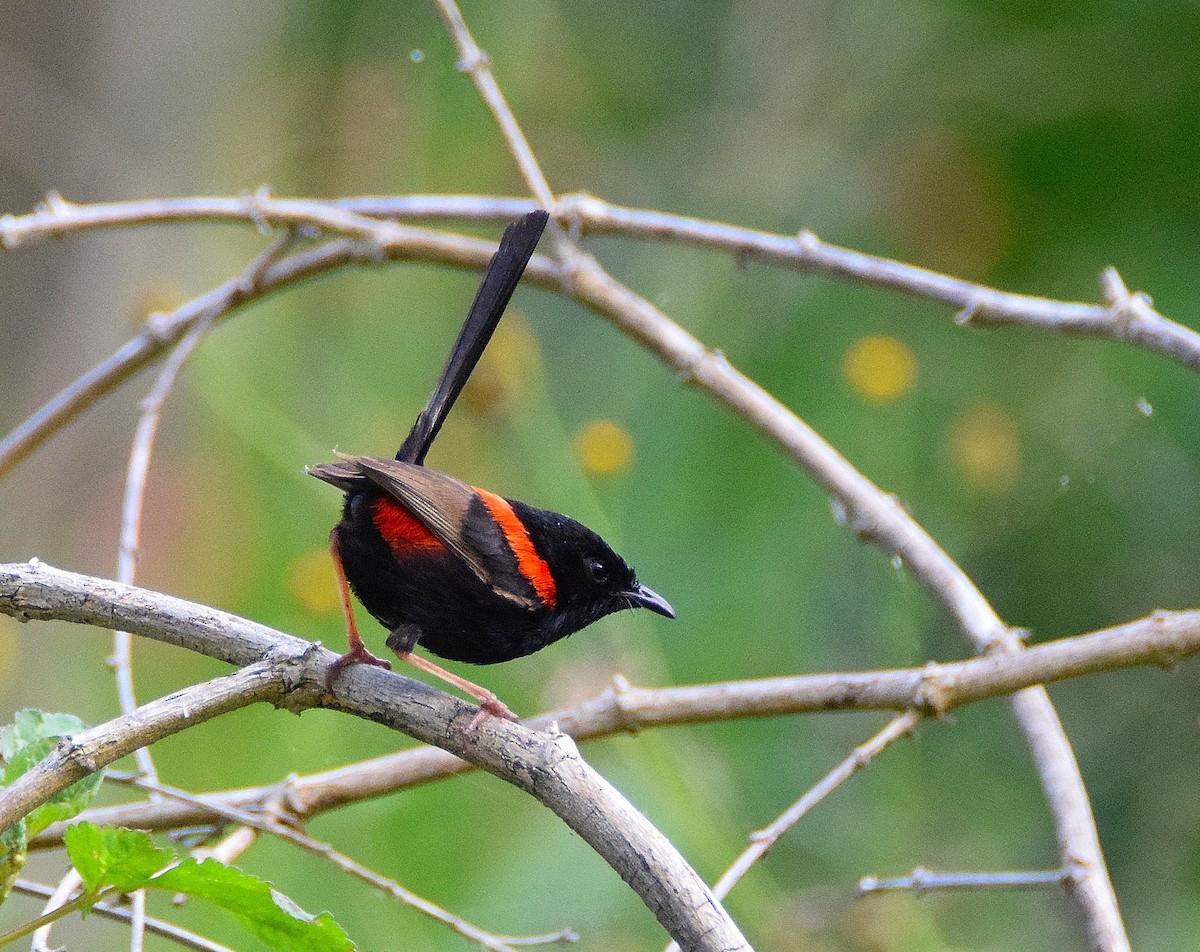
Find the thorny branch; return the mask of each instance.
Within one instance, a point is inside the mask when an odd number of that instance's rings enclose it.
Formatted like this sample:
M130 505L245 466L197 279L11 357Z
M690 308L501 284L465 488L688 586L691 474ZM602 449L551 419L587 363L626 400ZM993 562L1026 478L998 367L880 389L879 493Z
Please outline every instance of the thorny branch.
M1200 612L1156 613L1130 624L1035 645L1020 653L988 655L957 662L890 671L795 676L666 688L635 687L622 680L590 701L535 717L526 723L533 730L548 730L554 725L580 742L649 729L739 719L845 711L913 711L939 719L962 705L1005 695L1028 686L1143 665L1172 669L1200 651ZM420 747L314 774L289 778L286 784L206 794L203 801L239 809L260 808L279 796L289 815L302 822L326 811L446 778L474 768L468 763L437 747ZM146 628L140 633L236 664L267 648L271 631L229 615L232 639L210 626L209 620L142 590L112 589L106 597L145 605L129 612L160 611L164 625ZM0 566L0 611L31 615L32 607L6 592L19 590L18 580L48 575L63 579L63 591L35 615L82 623L123 624L121 619L106 622L104 602L83 612L74 602L93 580L47 568L15 565ZM215 815L197 802L131 804L89 810L82 818L98 823L159 830L211 823ZM34 849L56 844L61 839L62 824L49 828L30 844ZM241 645L247 637L252 641L248 652Z
M170 940L184 948L200 952L234 952L230 948L168 922L152 918L146 918L145 923L146 930ZM124 922L132 922L133 912L116 903L100 902L91 906L91 912L102 917ZM46 898L51 903L54 899L54 890L41 884L19 879L14 886L14 892L36 897ZM62 904L55 903L54 908Z
M346 873L357 878L383 894L404 904L445 925L469 941L493 952L512 952L515 945L525 946L575 940L574 933L568 930L545 936L500 937L487 932L407 889L399 883L364 866L327 843L315 839L295 826L296 816L284 815L277 808L253 812L221 804L157 782L138 779L133 782L138 788L176 802L191 804L221 819L235 822L245 827L273 835L290 843L305 851L322 857Z
M191 199L90 206L72 205L53 194L35 214L0 218L0 243L11 249L37 236L88 228L200 219L248 221L263 229L281 222L323 235L342 235L273 263L251 289L234 281L166 316L159 315L122 350L62 392L0 444L0 477L68 421L172 346L197 325L217 323L244 304L310 276L350 264L411 259L479 268L491 252L487 243L398 224L396 219L419 216L506 220L531 206L515 199L414 197L406 199L364 198L331 203L275 199L264 191L238 199ZM1154 349L1200 370L1200 336L1157 313L1147 295L1130 291L1112 268L1102 275L1104 304L1061 302L1003 292L822 242L810 232L781 236L654 212L620 208L584 194L557 200L468 27L451 0L436 3L458 48L462 66L495 116L531 191L575 237L592 231L683 242L785 267L827 273L953 305L962 324L1021 324L1060 332L1110 336ZM798 418L645 301L608 275L560 231L555 237L555 262L539 257L531 264L529 278L602 314L776 441L840 501L855 532L897 555L951 612L974 645L1025 657L1016 638L962 571L897 503L874 486ZM1033 753L1055 817L1061 855L1097 948L1120 949L1128 947L1107 875L1083 785L1069 745L1044 691L1032 688L1014 697L1012 702Z
M1006 626L971 580L902 507L880 490L796 416L716 354L708 354L700 343L650 304L607 274L595 259L568 240L559 239L556 251L578 300L604 316L777 441L851 514L861 537L904 559L918 579L952 612L963 634L978 650L1020 651L1020 639ZM1099 949L1122 952L1130 947L1108 874L1088 796L1069 741L1044 688L1031 688L1013 696L1010 703L1031 752L1054 818L1060 853L1075 897L1085 914L1091 941ZM454 0L435 0L477 87L538 199L552 194L515 118L491 74L486 56L475 42ZM1144 317L1148 301L1139 310L1122 303L1113 304L1125 327ZM801 233L801 244L817 245L816 237Z
M461 757L528 792L558 815L616 870L682 947L707 952L749 948L727 913L668 839L584 761L568 734L536 731L494 717L468 732L477 709L425 684L365 665L352 666L327 693L323 675L336 656L327 650L220 611L115 582L66 573L40 564L8 566L0 586L0 602L8 613L25 620L56 617L131 631L244 666L234 673L150 703L135 712L60 742L51 756L0 792L0 831L85 774L99 770L135 748L230 710L263 700L298 711L315 706L329 707L381 723Z

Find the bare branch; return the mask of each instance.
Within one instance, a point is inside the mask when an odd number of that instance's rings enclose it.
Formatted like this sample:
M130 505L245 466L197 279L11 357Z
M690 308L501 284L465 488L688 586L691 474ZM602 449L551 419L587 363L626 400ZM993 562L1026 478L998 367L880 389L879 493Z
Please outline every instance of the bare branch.
M142 405L128 464L122 512L117 564L117 580L126 583L134 582L139 556L141 527L147 481L162 409L180 371L188 359L212 325L213 315L209 313L192 326L175 347ZM123 713L132 714L137 706L132 663L132 636L127 631L114 631L114 648L109 662L114 671L119 702ZM284 249L291 239L290 231L272 242L243 275L243 283L247 290L253 290L262 272ZM130 952L139 952L143 949L146 917L146 890L137 890L129 896L132 910ZM139 771L148 779L156 781L158 777L149 746L141 746L134 752ZM48 946L52 922L39 930L33 941L34 952Z
M783 835L791 829L812 809L855 774L869 765L871 761L893 743L910 735L918 720L918 715L911 711L893 718L884 728L867 741L855 748L847 757L768 826L752 834L748 845L713 886L713 894L723 900L745 874L758 862ZM665 952L679 952L679 947L672 942Z
M166 921L146 917L146 930L168 939L185 948L200 952L235 952L230 948ZM106 918L128 923L132 915L129 910L114 903L100 902L92 905L91 912ZM30 896L51 898L54 891L51 887L25 880L18 880L14 885L14 891Z
M955 309L957 324L980 326L1023 326L1056 333L1110 338L1136 344L1200 370L1200 335L1156 311L1148 294L1129 291L1112 267L1100 274L1104 303L1074 302L1004 291L886 258L825 242L808 230L786 235L656 211L621 206L582 192L546 202L478 195L370 196L329 200L275 198L262 188L251 198L199 197L90 204L69 203L58 196L29 214L0 216L0 246L14 250L42 237L86 230L172 222L204 221L303 226L320 231L358 236L377 243L394 244L402 240L388 231L390 220L429 219L507 222L538 207L548 207L557 221L577 235L604 234L676 243L727 253L741 260L832 276L946 304Z
M635 687L621 681L589 702L532 719L528 726L539 729L554 724L580 741L660 727L733 719L844 710L914 710L926 716L943 716L961 705L1006 694L1033 685L1145 664L1171 669L1200 652L1200 611L1158 613L1124 625L1036 645L1017 653L995 653L958 662L889 671L813 675L655 689ZM280 643L297 652L312 646L240 618L166 596L50 568L19 563L0 566L0 612L26 619L55 618L78 623L128 627L145 635L236 664L251 664ZM288 781L285 800L289 811L303 819L350 803L418 785L470 769L470 765L442 749L418 748ZM88 812L89 819L154 829L210 822L213 815L193 805L173 808L155 804L105 808ZM206 795L205 800L237 808L263 804L281 790L274 785ZM56 825L32 843L36 847L51 842L62 833ZM440 692L404 678L405 690Z
M468 730L477 709L427 685L371 666L354 666L336 683L332 697L324 690L324 670L337 656L325 649L222 612L114 582L75 575L38 564L6 567L0 576L0 603L6 612L25 619L52 617L121 628L249 667L144 707L137 714L171 706L173 699L186 696L190 708L203 704L205 717L261 699L297 709L322 705L370 719L452 752L528 792L556 813L615 869L680 945L701 952L728 952L749 947L724 909L671 843L610 784L586 764L568 735L539 733L498 718L489 718L475 730ZM155 716L120 718L61 744L47 760L0 793L0 830L73 781L112 762L139 744L154 742L170 727L182 729L185 719L177 712Z
M136 750L193 725L260 701L280 702L289 689L290 664L268 662L248 665L231 674L192 686L144 705L134 712L77 735L62 739L46 759L0 790L0 830L6 830L42 803L72 784Z
M33 932L31 938L31 952L51 952L49 942L55 919L49 918L51 913L65 905L78 895L83 884L83 878L75 868L71 866L50 894L39 918L46 919L46 923ZM131 910L131 933L136 931L137 910ZM144 904L141 912L144 931L145 925Z
M132 782L140 789L183 803L194 805L223 819L238 823L245 827L270 834L324 859L382 893L445 925L468 940L494 952L512 952L511 946L541 944L558 941L574 933L564 929L552 937L499 937L480 928L409 890L393 880L361 864L337 850L331 844L320 841L267 813L252 813L215 802L158 782L139 779Z
M298 282L347 265L406 260L435 261L470 268L483 268L495 248L487 242L422 229L401 228L387 244L340 238L291 255L267 267L251 289L240 276L170 312L153 316L143 331L106 360L70 384L0 441L0 479L62 427L174 345L194 324L207 319L217 325L242 306ZM546 284L553 274L546 259L535 258L526 273L531 280Z
M0 216L0 246L13 251L36 239L92 229L200 220L250 223L264 231L273 226L303 226L312 230L362 238L382 244L393 244L405 241L405 229L392 222L362 215L335 202L277 199L264 187L253 194L237 198L199 197L142 200L116 203L76 204L53 192L32 214Z
M881 879L873 876L863 877L858 884L859 895L872 895L892 891L909 891L920 893L931 891L953 891L991 889L1042 889L1053 886L1058 887L1069 884L1069 874L1062 870L998 872L937 872L918 867L912 871L911 876L892 879Z
M490 69L490 59L476 43L454 0L433 0L456 46L459 58L458 67L469 76L478 93L494 116L525 180L527 186L543 208L550 209L554 203L554 194L523 132Z
M948 608L965 637L980 651L1020 651L1020 635L1005 625L973 582L895 498L879 489L815 432L764 389L736 370L720 353L710 351L648 302L612 278L590 257L578 252L565 266L574 296L611 320L687 378L735 411L783 448L831 494L855 534L901 560L934 597ZM1129 944L1106 867L1087 793L1072 749L1051 702L1043 688L1029 688L1009 700L1032 755L1051 808L1064 865L1072 870L1074 895L1084 909L1093 944L1106 952L1125 952Z

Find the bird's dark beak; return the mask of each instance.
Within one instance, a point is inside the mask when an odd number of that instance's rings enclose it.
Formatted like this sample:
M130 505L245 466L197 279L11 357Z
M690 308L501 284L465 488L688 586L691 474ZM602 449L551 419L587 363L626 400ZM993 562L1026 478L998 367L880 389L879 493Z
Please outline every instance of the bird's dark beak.
M676 617L674 610L667 600L650 589L639 583L630 591L625 594L635 603L665 617L672 619Z

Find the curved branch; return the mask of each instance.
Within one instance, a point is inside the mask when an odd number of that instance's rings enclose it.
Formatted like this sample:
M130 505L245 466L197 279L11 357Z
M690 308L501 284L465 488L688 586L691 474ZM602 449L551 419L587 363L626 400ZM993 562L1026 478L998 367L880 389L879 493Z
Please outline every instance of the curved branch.
M974 584L895 499L881 492L793 413L643 299L610 277L591 257L563 242L559 247L565 261L558 267L536 255L526 274L535 283L553 286L604 316L776 441L837 498L855 532L903 559L927 588L950 609L963 631L980 651L999 643L1018 651L1019 639L1006 627ZM158 354L206 313L200 302L214 306L217 320L247 299L342 264L384 258L430 258L479 267L491 252L490 244L424 230L404 228L397 248L340 239L277 262L261 276L256 289L232 281L161 321L53 401L0 444L0 476L70 418ZM1127 947L1083 782L1069 744L1047 696L1038 688L1012 701L1052 807L1064 861L1076 875L1076 894L1088 909L1093 935L1107 935L1102 947L1120 950Z
M642 688L619 682L587 702L530 719L531 729L547 729L553 724L580 742L641 730L739 719L845 711L917 711L925 716L940 717L963 705L1008 694L1035 684L1059 681L1127 667L1152 665L1170 670L1200 652L1200 611L1158 613L1117 627L1043 643L1018 653L988 655L955 662L900 670L794 676L665 688ZM282 791L279 784L205 794L205 800L235 808L249 808L281 796L289 813L303 820L353 803L415 787L473 769L472 765L437 747L423 746L288 780ZM166 829L212 822L213 814L191 803L136 803L92 809L83 816L95 823ZM0 612L20 611L12 598L4 595L9 580L23 573L24 565L0 566ZM31 842L33 849L58 845L65 825L53 825ZM96 621L95 615L67 620Z
M576 251L564 265L569 285L575 296L654 352L683 376L738 413L789 453L822 486L832 494L846 520L859 537L900 558L930 593L947 607L964 636L980 651L1018 652L1022 647L1018 631L1008 628L969 577L895 498L879 489L804 422L758 384L741 374L718 352L712 352L653 306L607 274L592 257ZM1036 686L1013 696L1010 701L1050 805L1064 867L1069 870L1073 892L1085 912L1092 940L1098 949L1121 952L1130 948L1104 858L1089 799L1073 751L1045 689Z
M1100 277L1104 303L1072 302L1006 291L824 241L808 230L786 235L658 211L618 205L588 193L576 193L545 204L557 221L579 235L600 234L668 242L730 254L737 258L808 273L818 273L942 303L955 309L959 325L1027 327L1064 334L1110 338L1139 345L1200 371L1200 334L1158 312L1147 294L1128 290L1115 268L1105 268ZM293 225L393 244L398 240L387 231L395 221L417 219L460 220L505 223L540 206L534 200L480 195L364 196L331 200L274 198L265 188L248 197L199 197L88 204L72 203L53 193L31 214L0 216L0 246L13 250L44 237L94 229L198 221L242 223L258 226Z
M240 677L267 677L271 692L266 697L295 711L318 706L342 711L381 723L468 760L536 797L558 815L617 871L682 947L703 952L726 952L750 948L724 909L667 838L585 762L567 734L539 732L491 717L475 730L469 730L477 709L424 684L371 666L356 665L337 681L331 695L324 689L324 671L337 657L326 649L223 612L131 586L69 573L39 564L0 567L0 605L6 613L25 620L51 617L131 631L249 668L209 684L222 686ZM116 719L60 744L47 760L0 793L0 831L87 772L102 768L130 750L130 737L138 728L138 713ZM160 723L181 731L189 722L186 711Z
M349 265L406 260L438 262L469 268L482 268L496 248L488 242L430 230L391 225L391 238L363 242L342 237L291 255L269 265L252 282L236 277L168 314L154 314L143 331L104 361L67 386L0 441L0 479L50 437L85 410L176 344L192 327L201 322L220 323L239 308L306 279ZM554 271L545 258L534 258L526 273L531 281L552 284Z
M231 674L192 686L146 704L134 712L82 733L61 740L47 758L0 790L0 831L6 830L37 807L72 784L137 750L191 726L260 701L279 702L289 688L286 676L288 665L268 662L248 665Z

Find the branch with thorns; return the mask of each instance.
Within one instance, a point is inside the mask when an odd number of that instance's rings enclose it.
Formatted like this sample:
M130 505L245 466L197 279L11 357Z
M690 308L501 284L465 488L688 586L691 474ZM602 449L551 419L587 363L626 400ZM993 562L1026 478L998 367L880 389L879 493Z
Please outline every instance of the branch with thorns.
M551 255L534 257L527 278L598 313L773 441L834 497L850 528L902 562L948 610L981 659L915 671L776 679L771 682L657 690L620 686L592 704L554 715L567 733L580 738L616 731L729 717L802 712L806 704L898 710L902 713L871 742L851 754L826 780L833 786L862 767L864 752L902 736L918 714L937 714L982 696L1014 693L1011 704L1043 782L1056 828L1064 880L1083 910L1094 947L1111 951L1129 948L1078 766L1042 683L1130 664L1172 664L1194 653L1197 623L1192 613L1162 614L1119 628L1027 649L956 563L893 497L880 490L789 409L659 310L609 275L578 243L585 235L599 233L685 244L789 269L826 274L953 306L961 325L1015 325L1129 341L1200 370L1200 336L1157 312L1148 296L1129 289L1111 267L1101 275L1103 303L1067 302L1005 292L823 242L809 231L781 235L611 204L588 194L556 197L478 44L453 0L434 0L458 51L460 65L492 113L535 201L477 196L368 197L327 202L273 197L265 189L237 198L198 198L78 206L53 193L35 213L0 217L0 245L13 250L44 236L172 221L238 221L265 231L280 227L316 243L285 255L284 242L276 243L244 274L167 315L154 315L137 338L68 387L0 442L1 477L53 434L151 362L172 352L138 426L123 519L121 578L132 581L144 482L161 404L188 353L209 329L248 305L301 280L351 265L416 260L480 269L492 251L488 242L400 223L412 219L506 221L538 205L549 209L558 223ZM317 703L295 687L309 675L293 671L294 663L262 665L283 636L223 615L232 635L215 648L216 628L190 631L146 620L181 608L140 590L121 589L144 614L123 613L114 601L110 614L142 625L131 629L246 665L257 697L288 705ZM470 768L445 751L425 748L295 782L286 792L290 807L303 817L350 801L349 788L366 797ZM64 579L45 568L7 567L0 579L20 581L5 597L13 615L83 620L71 605L39 606ZM176 798L131 808L150 826L254 802L255 791L239 791L187 803ZM128 643L118 638L114 652L125 713L137 712L128 665ZM200 687L198 703L220 713L229 699L212 683ZM745 942L710 895L714 920L733 948ZM394 715L413 735L452 748L429 724L411 723ZM61 769L89 769L95 763L67 750ZM499 773L494 749L467 758ZM811 791L783 816L803 813L819 796ZM129 750L145 750L146 735L129 735L122 740ZM93 579L88 597L110 598L114 592ZM23 802L9 789L0 804L18 810ZM765 852L766 837L752 842L744 857ZM346 710L363 699L338 699Z

